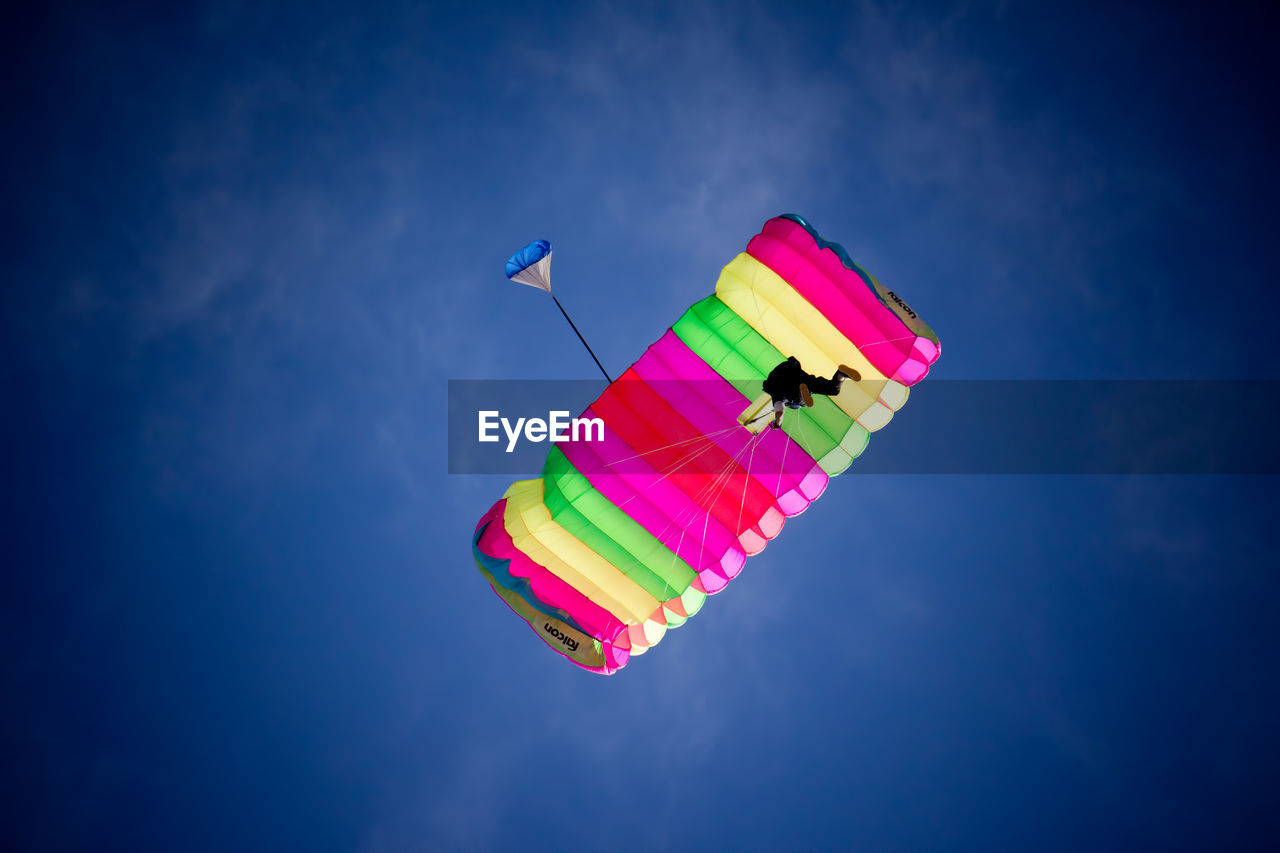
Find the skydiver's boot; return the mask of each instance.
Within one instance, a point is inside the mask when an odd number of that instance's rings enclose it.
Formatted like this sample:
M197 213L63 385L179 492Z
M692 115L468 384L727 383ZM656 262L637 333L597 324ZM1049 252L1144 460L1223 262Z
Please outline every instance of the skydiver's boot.
M838 379L842 376L847 377L856 382L860 381L861 377L858 371L846 365L842 364L838 366L836 378Z
M802 383L799 386L800 397L805 407L811 407L814 405L812 396L806 384Z

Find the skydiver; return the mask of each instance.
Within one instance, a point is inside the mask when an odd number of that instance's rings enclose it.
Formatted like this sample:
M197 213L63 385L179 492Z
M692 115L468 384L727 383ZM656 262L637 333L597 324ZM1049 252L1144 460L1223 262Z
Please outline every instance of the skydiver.
M845 379L850 378L857 382L861 379L859 371L841 364L831 378L826 379L806 373L795 356L791 356L772 370L762 384L762 389L772 397L774 416L770 426L777 430L781 425L785 408L811 407L813 403L812 394L837 396Z

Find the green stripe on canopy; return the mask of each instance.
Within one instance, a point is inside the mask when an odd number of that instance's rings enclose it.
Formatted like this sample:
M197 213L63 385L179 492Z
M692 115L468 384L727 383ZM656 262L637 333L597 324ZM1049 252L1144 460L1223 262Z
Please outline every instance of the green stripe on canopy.
M713 294L690 307L672 328L685 344L751 401L762 393L761 384L770 371L786 358L743 319ZM849 457L842 453L835 454L834 463L824 460L831 451L841 445L855 457L865 445L869 433L827 398L815 394L813 407L790 411L784 421L783 429L821 465L828 474L835 474L847 467Z
M551 448L542 472L545 485L544 502L555 520L661 602L685 595L696 575L696 571L603 495L572 465L559 448ZM691 603L701 604L695 598Z

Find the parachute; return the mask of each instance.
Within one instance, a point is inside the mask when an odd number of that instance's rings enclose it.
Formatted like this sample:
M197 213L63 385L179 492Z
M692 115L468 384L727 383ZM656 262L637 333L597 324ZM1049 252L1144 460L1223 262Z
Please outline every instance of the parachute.
M506 275L511 280L541 289L550 293L550 264L552 252L551 245L547 240L536 240L511 256L506 263Z
M914 310L797 215L773 218L722 271L713 294L695 304L579 417L582 422L604 424L552 445L538 479L515 482L479 521L472 539L476 565L494 590L548 645L581 668L612 675L698 611L708 596L721 591L782 529L786 519L802 513L865 448L870 433L884 427L940 355L939 339ZM845 383L838 397L816 397L813 406L788 413L781 429L751 430L741 418L759 405L762 379L791 354L810 372L829 376L841 364L857 369L862 381ZM512 279L546 289L550 244L540 240L513 256L506 269Z

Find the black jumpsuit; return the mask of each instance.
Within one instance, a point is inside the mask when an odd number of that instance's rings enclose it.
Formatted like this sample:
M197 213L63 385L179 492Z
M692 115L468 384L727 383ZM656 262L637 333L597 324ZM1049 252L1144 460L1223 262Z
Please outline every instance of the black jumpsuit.
M839 394L842 385L838 380L839 370L829 379L814 376L804 371L798 359L792 356L772 370L762 384L763 390L768 393L774 401L781 401L790 408L798 408L802 406L799 386L804 383L811 393L830 396Z

